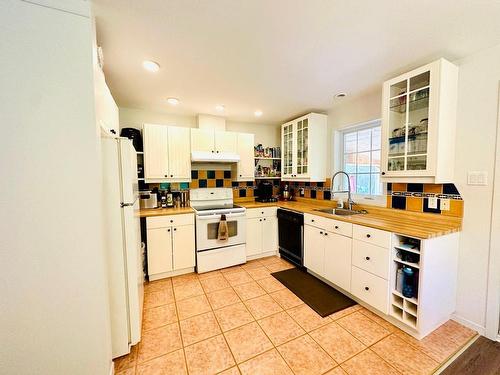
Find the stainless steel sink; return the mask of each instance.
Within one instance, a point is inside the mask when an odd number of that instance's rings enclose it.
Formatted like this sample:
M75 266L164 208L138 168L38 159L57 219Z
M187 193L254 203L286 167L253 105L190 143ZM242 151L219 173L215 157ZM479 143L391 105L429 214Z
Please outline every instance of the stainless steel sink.
M352 215L361 214L365 214L368 212L365 210L353 210L338 208L327 208L323 209L317 209L313 210L316 211L330 214L335 215L345 216Z

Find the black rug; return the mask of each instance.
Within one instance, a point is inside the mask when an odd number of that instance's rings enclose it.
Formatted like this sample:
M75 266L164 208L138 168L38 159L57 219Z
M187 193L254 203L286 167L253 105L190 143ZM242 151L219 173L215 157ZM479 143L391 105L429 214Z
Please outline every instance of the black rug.
M319 314L320 316L325 317L336 312L356 304L356 302L345 295L306 272L297 268L294 268L270 274L283 284L305 303Z

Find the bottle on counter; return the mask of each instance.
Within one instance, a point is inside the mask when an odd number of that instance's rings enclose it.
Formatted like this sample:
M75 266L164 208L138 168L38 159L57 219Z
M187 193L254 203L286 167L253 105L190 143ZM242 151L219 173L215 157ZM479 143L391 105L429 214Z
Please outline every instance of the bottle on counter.
M172 194L171 189L169 185L166 195L166 203L167 207L172 207L174 206L173 193Z

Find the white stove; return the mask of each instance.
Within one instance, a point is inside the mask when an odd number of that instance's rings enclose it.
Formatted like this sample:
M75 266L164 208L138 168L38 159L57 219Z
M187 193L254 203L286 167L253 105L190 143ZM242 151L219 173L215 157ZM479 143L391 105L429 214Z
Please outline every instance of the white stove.
M232 266L246 262L246 209L233 204L232 188L203 188L199 189L191 189L190 196L191 207L195 210L196 216L196 238L197 272L201 273ZM225 215L228 227L229 237L225 240L218 239L218 229L222 215Z

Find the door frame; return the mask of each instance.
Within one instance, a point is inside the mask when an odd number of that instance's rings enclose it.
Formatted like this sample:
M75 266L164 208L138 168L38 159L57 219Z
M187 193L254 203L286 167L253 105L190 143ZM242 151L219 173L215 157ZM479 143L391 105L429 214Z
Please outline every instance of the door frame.
M493 192L491 212L490 239L489 263L488 272L487 295L485 336L491 339L500 341L500 244L500 130L500 84L499 89L497 113L497 122L496 141L494 165L494 174L492 179L493 183Z

